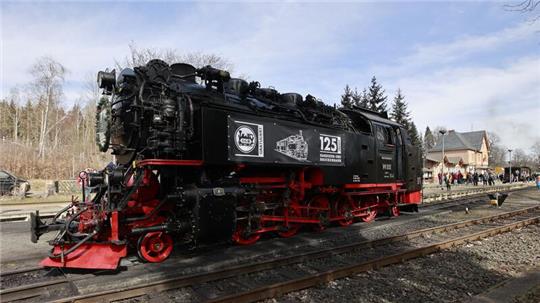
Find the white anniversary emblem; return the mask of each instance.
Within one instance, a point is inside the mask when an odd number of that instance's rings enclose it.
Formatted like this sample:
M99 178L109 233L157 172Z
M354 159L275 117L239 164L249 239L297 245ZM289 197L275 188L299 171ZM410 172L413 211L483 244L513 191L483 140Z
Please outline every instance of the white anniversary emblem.
M257 144L257 137L255 133L252 128L244 125L242 125L236 129L234 136L236 146L241 152L245 153L249 153L253 151Z

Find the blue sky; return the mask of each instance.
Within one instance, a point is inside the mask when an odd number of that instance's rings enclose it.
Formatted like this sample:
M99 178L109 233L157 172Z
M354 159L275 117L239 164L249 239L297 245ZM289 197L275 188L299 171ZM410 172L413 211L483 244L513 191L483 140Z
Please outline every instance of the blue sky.
M139 47L174 48L181 52L200 51L222 55L233 63L235 72L284 92L310 93L330 104L337 102L345 84L361 89L367 86L373 74L377 77L391 99L397 89L401 88L417 125L422 132L427 127L443 126L460 131L484 129L498 133L506 146L528 150L534 140L540 140L540 128L534 124L540 115L540 23L531 24L525 15L504 10L503 5L510 2L414 2L408 1L388 2L320 3L294 2L257 3L159 2L5 2L1 2L1 78L0 97L6 97L13 86L27 84L31 79L28 69L37 58L44 55L51 56L65 65L68 70L63 103L71 106L84 92L84 83L99 70L114 66L114 60L128 55L128 44L133 40Z

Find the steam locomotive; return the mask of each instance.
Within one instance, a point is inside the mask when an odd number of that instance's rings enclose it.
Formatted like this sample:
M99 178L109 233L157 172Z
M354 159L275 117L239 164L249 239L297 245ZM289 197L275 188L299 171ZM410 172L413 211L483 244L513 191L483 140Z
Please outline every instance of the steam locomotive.
M116 161L97 173L82 172L83 192L81 201L74 200L47 223L36 213L31 216L32 241L36 242L42 234L57 230L57 235L50 243L53 247L48 257L41 262L42 266L80 268L116 269L122 257L136 253L145 262L163 262L177 246L192 248L205 242L228 241L243 245L255 243L264 234L272 233L284 237L292 237L304 226L320 231L332 225L348 226L356 220L369 222L379 214L398 216L400 207L415 208L421 201L421 164L419 148L413 145L404 127L390 120L386 115L361 108L336 108L325 104L311 95L303 96L296 93L280 93L273 88L261 88L260 83L231 78L228 72L208 66L199 69L184 63L169 64L156 58L143 66L123 69L117 76L115 71L99 71L98 82L103 94L97 106L96 121L96 140L101 152L112 151Z

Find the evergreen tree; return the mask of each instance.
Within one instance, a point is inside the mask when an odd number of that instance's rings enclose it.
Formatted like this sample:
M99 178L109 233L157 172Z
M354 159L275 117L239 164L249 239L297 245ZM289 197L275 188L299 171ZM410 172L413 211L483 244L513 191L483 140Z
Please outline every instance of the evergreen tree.
M413 144L416 146L422 147L422 140L419 134L416 126L415 123L411 121L409 124L409 126L407 129L409 135Z
M386 102L387 96L384 95L384 91L382 85L378 84L375 76L373 76L367 97L369 106L368 108L373 111L382 112L387 111Z
M358 92L357 88L355 88L351 98L352 98L352 102L354 106L360 106L362 98L361 94Z
M367 93L367 91L365 87L362 92L359 107L366 108L370 107L369 106L368 98Z
M432 132L429 127L430 126L427 126L425 131L424 138L424 147L426 151L427 151L434 147L435 143L435 137L434 137Z
M398 89L396 96L395 96L390 115L391 119L398 123L407 127L410 122L410 114L407 109L407 105L402 94L400 89Z
M415 124L410 116L410 113L407 108L407 104L404 99L405 98L400 89L399 88L393 102L390 115L391 119L400 124L404 126L408 133L410 137L413 144L422 148L422 139L419 133Z
M347 84L344 90L344 92L342 96L341 97L341 103L343 107L348 108L352 108L353 101L352 98L352 94L353 94L348 84Z

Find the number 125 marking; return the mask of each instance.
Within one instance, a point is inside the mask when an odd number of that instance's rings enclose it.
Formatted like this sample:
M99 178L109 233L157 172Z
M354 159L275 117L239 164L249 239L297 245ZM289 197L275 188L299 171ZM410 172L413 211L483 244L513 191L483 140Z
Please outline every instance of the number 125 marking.
M324 152L334 153L339 154L341 153L341 138L336 136L324 135L320 134L320 150Z

